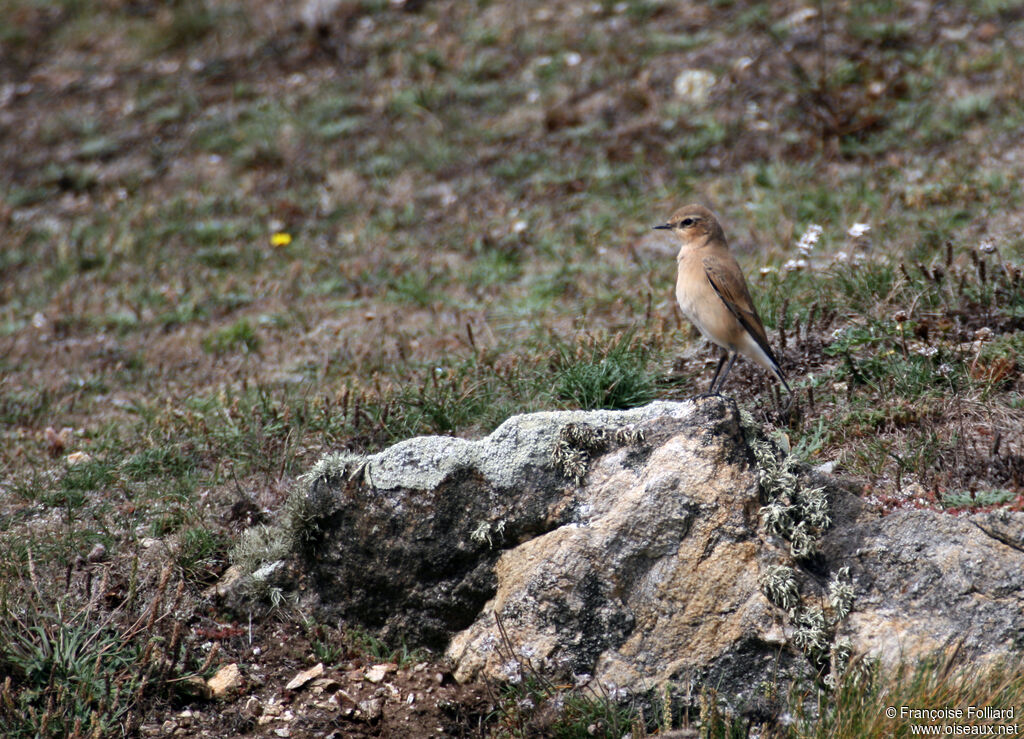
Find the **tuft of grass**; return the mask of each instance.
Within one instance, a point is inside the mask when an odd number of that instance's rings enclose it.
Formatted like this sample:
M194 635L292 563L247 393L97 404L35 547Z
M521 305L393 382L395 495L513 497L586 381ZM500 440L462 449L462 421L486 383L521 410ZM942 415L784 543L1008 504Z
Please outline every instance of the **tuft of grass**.
M174 556L174 562L183 580L200 585L208 584L214 581L223 570L227 559L228 541L225 536L202 526L195 526L180 532L177 546Z
M393 646L376 636L364 630L354 627L348 627L345 632L345 638L352 646L355 651L378 663L396 663L400 669L417 664L429 658L429 652L421 648L410 649L403 639L398 642L397 646Z
M202 343L203 349L210 353L223 354L235 351L240 351L247 354L258 352L261 345L261 340L256 330L247 318L242 318L232 324L216 330L203 339Z
M124 582L117 583L107 570L100 580L87 571L82 578L73 577L69 568L66 578L46 579L39 575L30 554L27 564L27 578L19 583L4 582L0 589L0 733L13 739L47 737L127 736L136 733L147 711L145 704L149 696L172 697L183 682L208 668L209 658L201 666L193 657L183 636L189 612L181 606L182 587L171 590L171 569L165 568L146 598L139 598L138 561ZM112 608L101 607L102 598L118 598Z
M1024 668L1019 657L988 665L963 666L956 650L930 655L914 663L900 662L893 670L885 670L877 665L855 664L842 679L834 694L821 692L815 696L797 692L793 696L793 714L796 720L791 729L791 736L800 739L870 739L910 735L911 725L927 727L937 735L949 734L952 726L996 727L995 732L1013 721L1006 719L967 714L969 710L986 707L1000 711L1019 711L1024 699ZM956 707L963 711L963 718L941 718L941 711ZM904 712L909 709L931 712L935 711L939 718L915 717ZM889 716L893 707L897 712Z
M655 380L648 368L650 361L649 351L636 340L634 332L627 332L618 337L603 340L591 339L587 345L572 347L564 343L556 344L552 378L555 397L583 409L625 409L641 405L655 399Z

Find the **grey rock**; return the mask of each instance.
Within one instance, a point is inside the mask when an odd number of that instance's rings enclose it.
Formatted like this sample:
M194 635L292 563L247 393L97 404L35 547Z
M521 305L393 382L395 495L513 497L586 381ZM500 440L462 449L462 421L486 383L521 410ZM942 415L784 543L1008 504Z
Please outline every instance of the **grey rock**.
M965 655L988 656L1024 649L1024 546L1021 537L1024 526L1024 514L1001 512L956 516L928 509L897 511L883 517L864 509L857 518L838 521L823 544L825 558L849 566L855 584L856 600L852 614L839 632L858 648L891 664L902 658L913 658L940 649L958 646Z

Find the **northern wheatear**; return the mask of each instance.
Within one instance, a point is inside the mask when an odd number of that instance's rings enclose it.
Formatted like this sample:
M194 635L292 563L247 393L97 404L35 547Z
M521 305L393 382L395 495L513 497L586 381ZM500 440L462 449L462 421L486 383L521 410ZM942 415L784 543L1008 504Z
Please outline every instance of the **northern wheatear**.
M738 354L743 355L773 373L792 396L791 391L768 341L764 327L753 303L740 267L729 250L725 235L715 216L701 205L688 205L676 211L667 223L653 228L671 230L683 242L677 257L678 269L676 287L676 297L681 310L706 339L722 348L723 352L711 383L710 393L720 392ZM722 367L728 357L729 361L723 374Z

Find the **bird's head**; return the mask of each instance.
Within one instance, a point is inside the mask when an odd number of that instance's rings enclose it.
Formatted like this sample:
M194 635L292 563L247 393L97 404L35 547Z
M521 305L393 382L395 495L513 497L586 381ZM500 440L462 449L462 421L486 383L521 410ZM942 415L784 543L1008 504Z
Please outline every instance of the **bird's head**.
M724 238L721 228L713 214L706 207L694 204L685 206L674 212L666 223L654 227L654 229L669 230L685 242L703 241L712 237Z

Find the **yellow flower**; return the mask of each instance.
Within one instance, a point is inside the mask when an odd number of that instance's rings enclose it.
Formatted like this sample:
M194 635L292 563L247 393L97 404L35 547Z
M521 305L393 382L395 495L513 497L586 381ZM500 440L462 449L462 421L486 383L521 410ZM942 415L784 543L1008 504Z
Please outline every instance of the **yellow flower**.
M276 232L271 235L271 245L275 247L281 247L289 245L292 241L292 236L286 232Z

